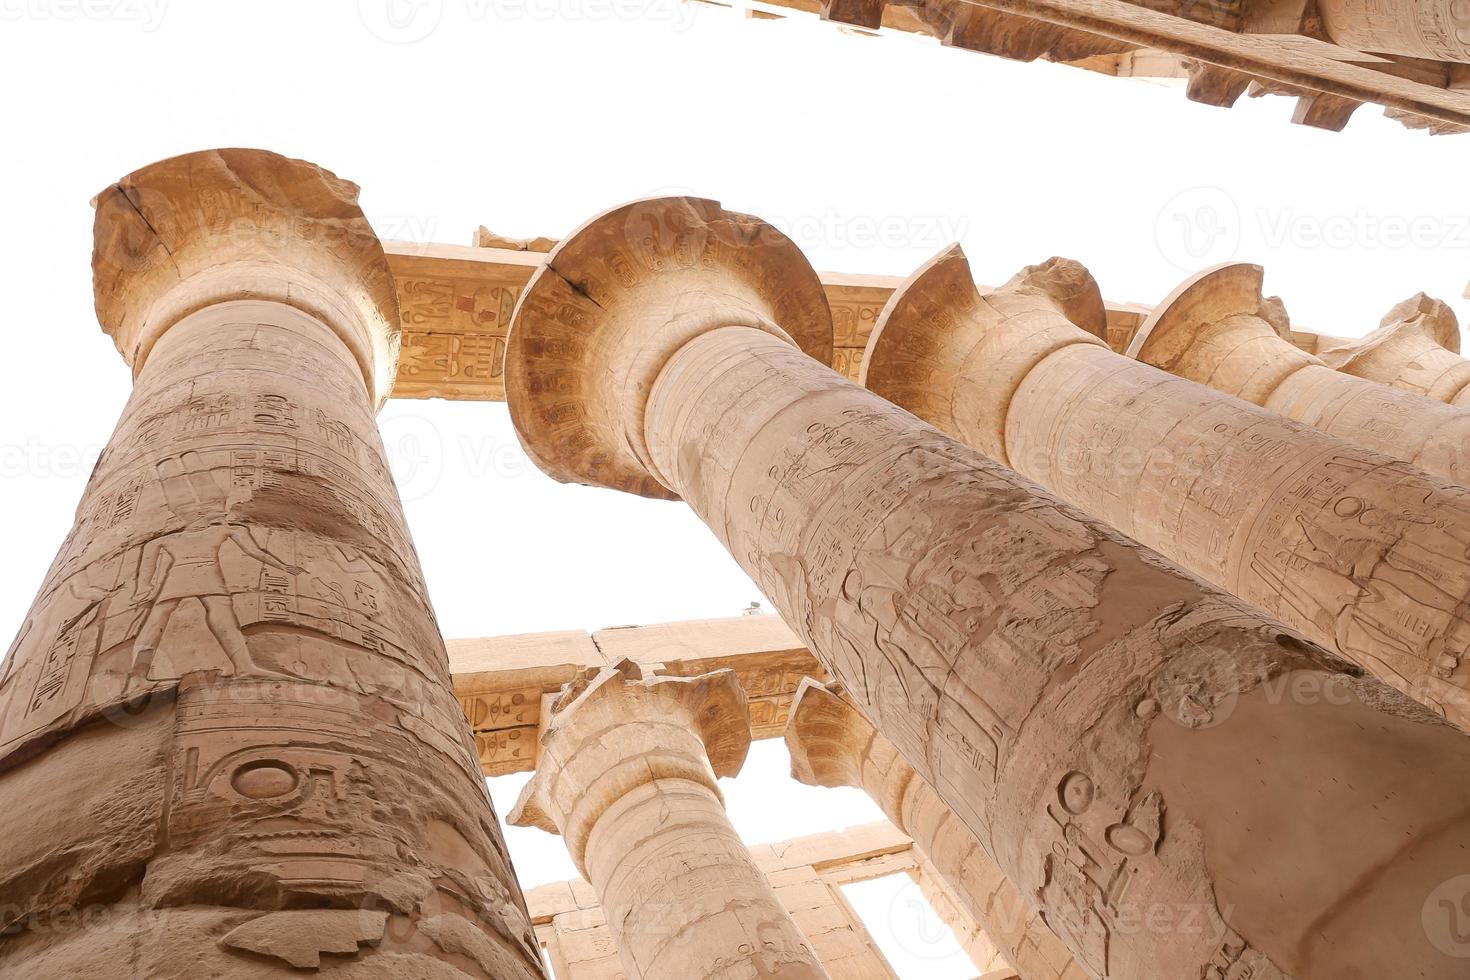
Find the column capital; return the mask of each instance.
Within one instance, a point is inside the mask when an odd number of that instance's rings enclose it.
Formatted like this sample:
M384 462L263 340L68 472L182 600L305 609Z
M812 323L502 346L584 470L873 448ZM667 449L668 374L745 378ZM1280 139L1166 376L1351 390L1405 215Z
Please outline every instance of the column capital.
M859 383L951 435L957 435L1000 462L1008 462L1005 446L1005 419L1010 399L1032 367L1059 348L1078 343L1106 345L1106 309L1096 282L1082 264L1058 256L1025 268L997 290L982 295L974 283L967 257L959 245L951 245L923 266L891 295L869 338Z
M723 326L749 326L786 339L823 363L831 363L831 315L820 280L794 243L770 224L751 216L727 211L716 201L672 196L628 203L595 217L554 248L521 295L506 344L506 400L524 448L541 469L556 480L619 489L654 498L678 499L659 478L643 433L644 406L651 386L669 357L695 336Z
M849 701L840 694L840 685L826 685L811 678L804 678L793 699L784 736L791 759L792 777L803 784L829 788L864 786L863 765L877 731L869 720Z
M267 300L293 306L320 320L345 342L359 366L374 404L385 401L396 370L400 324L395 288L381 244L357 203L358 186L316 165L258 149L214 149L173 157L137 170L105 189L94 200L94 291L98 319L137 376L157 339L185 316L212 305L239 299Z
M1361 338L1342 338L1316 355L1326 364L1339 371L1375 378L1397 376L1407 363L1426 350L1437 350L1458 355L1460 351L1459 325L1456 315L1447 304L1420 292L1394 306L1382 319L1377 329ZM1375 362L1375 368L1370 374L1358 369L1370 361Z
M736 775L743 766L751 741L747 700L733 670L725 669L691 678L659 676L644 678L638 665L626 660L613 667L586 670L566 685L554 700L541 739L541 754L536 772L508 817L509 823L561 834L576 864L585 872L586 843L596 822L611 805L639 787L663 779L687 780L703 785L719 796L716 778Z
M1208 268L1187 279L1153 310L1128 344L1126 356L1260 404L1285 377L1307 365L1320 363L1316 357L1294 346L1285 308L1278 298L1263 296L1264 271L1258 264L1228 263Z

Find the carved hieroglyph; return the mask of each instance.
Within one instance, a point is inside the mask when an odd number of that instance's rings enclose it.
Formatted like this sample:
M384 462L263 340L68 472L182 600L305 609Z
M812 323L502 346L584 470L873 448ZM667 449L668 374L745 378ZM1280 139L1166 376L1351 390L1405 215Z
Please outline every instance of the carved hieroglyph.
M1334 370L1317 357L1294 346L1281 304L1262 298L1262 268L1247 264L1228 264L1208 269L1187 280L1156 308L1130 342L1127 355L1187 379L1205 384L1349 441L1406 461L1459 484L1470 487L1470 408L1449 405L1403 389Z
M1317 9L1327 35L1337 44L1367 52L1387 53L1422 59L1464 63L1470 61L1470 4L1462 0L1320 0Z
M1 974L9 978L128 975L169 978L286 976L312 969L333 977L534 978L544 975L526 914L448 675L447 661L372 414L394 369L398 316L383 252L356 203L356 187L313 165L254 150L217 150L166 160L126 177L97 198L95 275L98 316L136 373L135 390L85 492L74 524L0 673L0 796L12 803L0 817Z
M1059 258L1024 270L1002 289L981 296L971 281L969 264L957 246L939 253L894 294L870 340L863 381L876 392L1209 580L1336 651L1468 730L1470 721L1470 492L1395 460L1113 352L1099 339L1103 317L1097 284L1080 264Z
M511 415L531 455L555 477L686 500L868 715L965 825L1087 969L1107 978L1419 975L1450 980L1464 967L1430 943L1420 921L1425 900L1453 869L1470 870L1462 844L1470 824L1463 774L1470 761L1470 739L1417 704L1345 663L829 369L800 349L804 339L829 337L818 280L797 249L775 230L706 201L661 198L604 213L558 246L520 300L510 335L506 373ZM1138 916L1156 906L1151 929Z
M914 839L915 844L949 886L967 915L978 924L1025 980L1086 980L1090 977L1040 919L1033 906L1004 875L974 837L881 733L849 701L810 679L799 689L785 737L792 759L792 775L806 784L829 787L852 786L864 789L894 825Z
M644 677L636 665L626 660L615 667L588 670L559 693L542 739L538 768L510 817L511 822L562 834L573 860L596 890L630 980L828 980L828 974L755 863L726 814L715 777L737 773L751 744L745 698L732 670L692 678Z

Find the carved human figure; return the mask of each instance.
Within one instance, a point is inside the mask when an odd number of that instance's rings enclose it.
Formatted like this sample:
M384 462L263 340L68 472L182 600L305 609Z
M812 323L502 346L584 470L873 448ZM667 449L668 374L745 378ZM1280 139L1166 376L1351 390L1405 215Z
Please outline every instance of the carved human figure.
M391 976L533 980L545 973L464 722L373 418L392 378L399 325L384 252L356 203L356 187L311 164L256 150L218 150L167 160L130 175L98 196L94 266L98 316L135 372L135 388L0 680L0 798L27 801L0 816L0 976L28 979L128 973L163 980L321 975L367 980Z
M894 825L913 838L917 849L949 887L968 919L979 926L1025 980L1087 980L1089 975L1038 916L1032 902L1016 890L981 845L881 733L837 689L806 678L795 696L785 735L794 777L805 784L828 787L852 786L865 790Z
M687 501L867 715L964 825L1086 969L1101 977L1420 975L1448 980L1463 969L1424 935L1422 906L1450 869L1466 868L1467 796L1458 775L1470 761L1470 739L1415 703L1285 628L825 367L831 325L818 278L791 242L764 223L705 201L674 197L625 205L597 217L559 244L523 292L507 343L506 382L512 418L529 455L556 478ZM1150 907L1155 928L1138 926ZM1360 817L1323 822L1322 813Z
M177 608L186 598L200 601L209 628L238 674L259 672L285 674L260 668L253 661L226 584L220 554L225 543L233 543L244 555L294 576L302 574L302 568L288 564L257 545L248 525L203 515L189 521L184 530L153 539L144 547L136 601L150 608L135 643L132 673L147 679L156 651Z
M828 974L727 818L715 777L737 774L750 746L747 699L731 669L695 677L647 677L629 660L612 668L588 669L562 689L544 727L536 774L526 787L509 821L563 835L572 858L596 891L630 980L828 980Z
M869 339L862 379L870 389L1037 482L1203 577L1350 658L1463 728L1470 728L1470 493L1402 463L1111 351L1103 342L1106 314L1097 285L1081 265L1061 258L1027 268L998 290L980 294L963 253L954 246L927 263L895 292Z

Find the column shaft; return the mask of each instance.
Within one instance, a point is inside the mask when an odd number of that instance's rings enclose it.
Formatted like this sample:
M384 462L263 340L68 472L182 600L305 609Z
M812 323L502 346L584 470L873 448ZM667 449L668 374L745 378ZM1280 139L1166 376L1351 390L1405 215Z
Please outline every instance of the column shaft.
M808 678L797 692L785 736L793 761L793 775L802 782L824 786L855 786L864 790L896 827L909 836L971 922L977 925L1024 980L1086 980L1090 977L1039 917L1035 905L1021 894L967 828L889 741L847 700Z
M1456 774L1470 763L1470 740L1413 702L1038 489L1032 484L836 374L802 351L820 351L819 281L791 244L771 228L705 201L663 198L604 213L557 247L523 294L508 342L507 383L513 420L533 456L561 477L682 497L716 534L832 674L981 843L1084 966L1101 977L1174 977L1250 971L1257 977L1401 974L1453 978L1460 965L1428 939L1420 917L1425 898L1463 858L1467 800ZM1282 695L1298 682L1348 693L1316 702ZM1152 928L1138 927L1141 910L1156 906Z
M737 771L750 741L745 701L731 670L696 678L641 678L635 666L626 663L593 673L563 691L543 740L543 757L510 820L562 834L571 854L596 891L626 971L632 980L830 980L727 817L714 775Z
M1328 37L1336 44L1362 51L1441 61L1470 63L1470 9L1460 0L1321 0L1318 8Z
M1470 409L1442 403L1411 391L1332 370L1318 358L1296 348L1277 331L1286 329L1260 314L1262 272L1258 266L1227 265L1194 276L1157 307L1129 344L1128 355L1181 377L1207 385L1349 441L1405 461L1460 485L1470 486Z
M99 205L99 285L116 272L123 304L171 308L166 318L129 319L99 290L99 310L136 367L136 386L0 678L0 795L13 803L0 818L0 907L12 934L0 940L0 973L12 978L126 974L166 979L279 977L313 970L336 977L433 976L528 980L542 976L538 952L450 682L446 658L374 422L368 337L389 319L371 304L387 268L346 184L310 165L255 151L217 151L160 163L105 193ZM291 282L308 294L348 251L319 316L289 302ZM242 249L256 250L252 285L218 270ZM335 247L315 237L330 226L355 237ZM223 219L233 207L255 216L250 228ZM297 235L261 241L289 220Z
M1100 322L1104 314L1096 284L1081 266L1061 259L1024 270L1005 287L982 298L971 283L968 263L956 248L927 264L896 293L871 337L863 371L868 386L1205 578L1343 655L1465 729L1470 721L1470 492L1356 445L1115 353L1066 317L1064 295L1078 290L1096 301L1079 322Z

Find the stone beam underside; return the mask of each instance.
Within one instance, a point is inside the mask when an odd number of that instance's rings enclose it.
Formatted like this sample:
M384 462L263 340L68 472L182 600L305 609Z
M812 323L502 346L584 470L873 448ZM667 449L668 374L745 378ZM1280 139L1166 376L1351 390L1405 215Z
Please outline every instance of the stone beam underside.
M778 616L766 615L606 629L594 632L566 631L447 641L455 694L471 724L484 775L495 776L534 769L543 701L584 668L610 666L628 658L650 672L689 677L727 668L734 669L749 700L753 738L778 738L783 735L792 698L803 677L826 676L809 651Z

